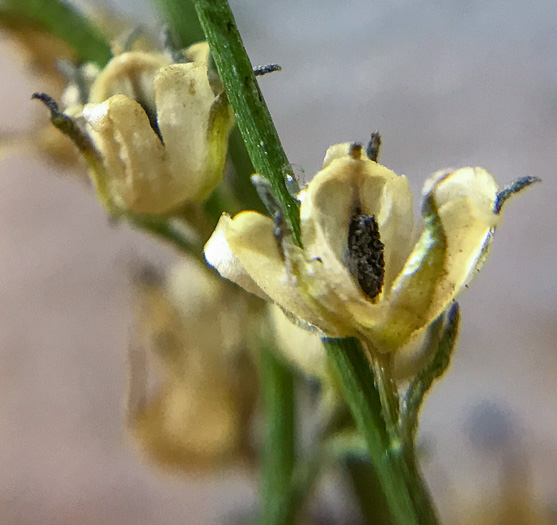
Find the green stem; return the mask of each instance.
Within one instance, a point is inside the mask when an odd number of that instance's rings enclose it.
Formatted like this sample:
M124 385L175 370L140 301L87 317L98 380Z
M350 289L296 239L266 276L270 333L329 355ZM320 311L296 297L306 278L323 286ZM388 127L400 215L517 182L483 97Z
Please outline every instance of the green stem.
M269 181L273 192L283 211L285 220L291 231L295 242L301 246L298 203L289 193L285 184L285 175L291 173L291 167L282 146L268 109L262 95L227 0L193 0L200 21L210 46L213 58L230 103L235 112L237 124L249 154L255 170Z
M399 407L400 405L398 397L396 384L392 377L391 369L392 367L392 356L389 354L379 354L374 350L371 355L371 366L381 403L383 418L386 426L388 437L391 443L399 442Z
M234 168L234 173L232 177L231 184L232 190L238 199L245 204L245 207L262 213L266 213L265 207L259 197L254 185L251 182L250 177L255 171L244 144L241 135L236 127L232 131L230 137L229 155Z
M367 457L363 458L353 454L346 454L342 459L351 483L363 517L365 525L392 525L392 520L387 503L376 473L372 465Z
M261 518L261 523L268 525L288 525L294 522L295 509L292 502L297 499L297 493L291 490L292 477L294 464L294 428L294 383L292 374L286 365L278 359L272 350L268 348L263 348L261 354L261 370L265 416L265 432L262 456Z
M365 438L370 456L395 522L399 525L433 525L439 523L429 494L412 455L405 454L399 443L391 443L382 414L380 395L375 386L375 379L366 357L358 340L351 338L346 339L324 340L324 345L332 365L336 372L346 401L352 413L358 428Z
M200 247L196 246L187 238L182 230L169 219L164 220L156 219L152 219L146 216L128 216L126 218L132 226L152 234L169 242L179 250L185 253L192 255L197 258L203 260Z
M288 192L284 177L291 169L261 93L230 9L227 0L193 0L199 19L210 45L214 61L236 115L237 123L255 170L268 180L275 196L282 208L285 220L297 244L301 245L298 203ZM400 525L432 525L437 523L434 509L427 491L412 457L404 455L402 447L392 447L382 418L380 399L374 387L374 378L361 347L355 339L325 341L329 358L339 377L348 404L362 434L366 440L370 455L396 523ZM283 497L283 484L290 480L293 449L292 433L284 434L284 429L274 426L278 420L284 425L284 416L291 413L291 394L271 396L271 392L281 392L291 383L268 371L264 382L269 418L265 445L269 455L264 457L264 523L271 523L272 513ZM270 466L275 466L278 470L272 471Z
M4 0L0 8L0 20L9 23L24 22L37 25L68 44L77 54L80 60L94 62L102 67L106 64L112 55L110 45L102 34L87 18L65 2L58 0Z
M160 9L164 21L167 26L170 33L172 44L177 49L185 48L194 43L199 41L204 40L204 33L199 23L192 0L151 0Z

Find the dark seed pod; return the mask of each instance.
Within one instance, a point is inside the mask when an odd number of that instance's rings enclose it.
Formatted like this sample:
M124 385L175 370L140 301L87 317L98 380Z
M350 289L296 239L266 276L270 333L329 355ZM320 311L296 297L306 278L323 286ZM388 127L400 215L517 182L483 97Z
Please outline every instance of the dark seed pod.
M347 253L346 257L348 269L357 280L363 292L373 300L381 291L384 279L384 245L381 241L378 226L373 216L362 215L358 209L350 221L348 234Z

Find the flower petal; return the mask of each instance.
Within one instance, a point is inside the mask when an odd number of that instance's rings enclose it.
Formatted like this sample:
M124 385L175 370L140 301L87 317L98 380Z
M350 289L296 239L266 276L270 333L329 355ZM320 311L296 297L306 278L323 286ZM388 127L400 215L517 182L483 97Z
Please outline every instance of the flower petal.
M218 107L217 117L214 116L215 95L209 83L207 68L196 63L170 65L161 69L155 79L155 91L158 125L162 135L169 162L169 169L173 176L181 180L181 191L188 200L202 200L212 191L221 178L226 152L226 145L231 122L227 107ZM217 125L217 138L220 142L220 148L214 148L214 125ZM210 158L210 153L218 155L218 159ZM210 146L209 139L213 141Z
M213 233L204 248L204 255L206 260L209 265L216 269L221 276L235 283L243 288L247 291L266 300L270 300L269 298L252 278L243 266L238 258L232 250L227 240L227 234L231 225L232 219L228 214L223 214L220 219Z
M189 61L198 63L206 67L208 66L210 51L209 44L206 42L199 42L194 44L193 44L184 50L184 55Z
M279 250L274 234L274 225L271 219L253 211L245 211L235 216L232 220L221 218L216 231L207 244L205 254L209 264L213 265L222 276L235 282L249 291L253 291L253 283L274 302L282 308L332 336L340 335L333 325L328 324L325 316L311 300L304 295L304 289L299 287L296 279L285 266L285 260ZM220 261L215 254L214 243L219 243L218 236L214 240L215 234L223 236L232 256ZM302 257L301 249L291 245L288 257ZM246 283L246 274L252 279Z
M435 190L435 199L439 208L449 201L465 196L469 198L474 206L479 212L483 210L489 215L491 215L494 207L498 189L498 185L490 174L482 168L476 167L465 167L455 171L451 170L443 170L436 173L425 182L424 189L424 196Z
M441 176L437 175L425 186L430 192L426 195L425 214L425 229L394 285L387 315L384 322L373 327L371 337L379 350L388 351L405 345L438 317L468 281L485 252L486 245L498 220L492 209L497 188L487 172L477 169L478 173L470 173L471 167Z
M282 310L275 305L271 305L269 309L269 315L274 332L277 345L277 349L288 361L296 366L306 375L330 382L328 360L318 332L306 330L295 324L292 320L288 319Z
M90 90L88 102L94 104L100 103L117 94L123 94L141 103L144 107L148 107L154 110L155 104L153 85L153 79L159 69L170 64L172 60L164 54L135 51L121 54L114 57L98 75Z
M465 273L461 286L468 283L473 277L487 256L491 242L493 232L500 222L500 218L495 211L495 204L499 187L491 174L482 168L465 167L439 178L435 188L435 198L441 214L443 214L445 205L460 198L468 198L480 225L483 220L485 224L485 234L479 234L478 238L469 240L466 246L464 239L457 241L463 243L461 247L464 254L468 254L467 263L463 269ZM428 180L425 190L431 184ZM431 178L435 180L436 174Z
M84 107L83 116L90 127L90 133L95 144L102 156L106 173L104 181L99 180L101 176L92 173L98 190L104 198L121 210L130 210L136 213L161 213L171 208L179 202L181 196L176 195L178 182L171 179L166 168L164 148L151 126L148 118L142 107L135 101L123 95L116 95L101 104L89 104Z
M383 286L383 300L389 300L392 284L402 269L412 248L413 224L414 220L413 209L413 197L409 187L408 181L405 176L399 176L387 181L383 189L380 210L377 219L381 240L384 244L384 252L385 272Z

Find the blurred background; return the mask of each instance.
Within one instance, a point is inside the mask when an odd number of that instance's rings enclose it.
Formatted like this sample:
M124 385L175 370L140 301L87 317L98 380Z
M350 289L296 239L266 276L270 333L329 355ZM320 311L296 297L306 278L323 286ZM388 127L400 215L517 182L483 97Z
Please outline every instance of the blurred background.
M327 146L343 141L365 141L376 128L383 134L382 164L407 177L418 194L425 178L439 168L477 165L488 169L501 184L526 174L544 179L508 205L488 263L461 300L463 319L459 349L447 374L426 401L421 428L425 471L445 523L477 523L505 500L524 503L532 516L519 523L557 523L557 182L557 4L552 0L513 1L401 0L384 1L231 0L253 65L278 62L284 69L259 81L290 159L309 175L318 170ZM129 267L136 261L168 262L177 256L169 249L124 226L112 226L91 191L70 172L48 165L42 158L21 154L2 159L0 183L0 521L1 525L98 524L147 525L224 523L233 510L247 511L256 503L256 480L241 468L214 476L173 476L156 471L134 453L122 426L126 355L131 323ZM28 70L7 38L1 38L1 134L22 131L47 120L44 109L30 101L30 94L43 89L40 77ZM156 16L146 0L120 0L101 4L154 27ZM341 524L349 503L340 495L329 511ZM518 511L508 523L518 523Z

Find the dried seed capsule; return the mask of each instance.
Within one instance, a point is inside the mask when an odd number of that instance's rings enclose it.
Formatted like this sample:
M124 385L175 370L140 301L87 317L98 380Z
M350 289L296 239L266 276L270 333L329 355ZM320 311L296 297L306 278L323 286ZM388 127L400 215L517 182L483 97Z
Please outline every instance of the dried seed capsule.
M373 216L362 215L358 209L350 221L348 234L347 263L348 268L359 284L364 293L373 299L381 292L384 279L384 245L381 241L378 226Z

